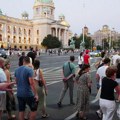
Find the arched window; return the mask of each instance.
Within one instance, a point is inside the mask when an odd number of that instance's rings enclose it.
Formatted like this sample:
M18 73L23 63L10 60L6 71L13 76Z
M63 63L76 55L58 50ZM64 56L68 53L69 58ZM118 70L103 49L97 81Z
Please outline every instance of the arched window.
M0 24L0 31L2 31L2 24Z
M28 34L30 35L31 34L31 30L29 30Z
M10 36L8 34L7 41L10 42Z
M39 35L39 30L37 30L37 35Z
M7 28L7 32L10 33L11 32L10 27L9 25Z
M24 35L26 35L26 29L24 29Z
M16 43L16 36L14 36L13 39L13 43Z
M19 28L19 34L21 34L21 28Z
M21 43L21 37L19 37L19 43Z
M13 33L16 34L16 27L13 28Z
M39 44L39 38L37 38L37 44Z
M0 33L0 41L2 41L2 35Z

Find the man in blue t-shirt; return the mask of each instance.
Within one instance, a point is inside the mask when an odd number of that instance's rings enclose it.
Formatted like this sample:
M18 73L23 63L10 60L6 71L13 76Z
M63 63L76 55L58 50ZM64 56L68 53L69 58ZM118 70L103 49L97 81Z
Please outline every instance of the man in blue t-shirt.
M75 58L74 56L70 56L70 61L64 63L63 68L63 78L64 88L62 90L59 100L58 104L57 102L58 107L61 107L62 105L62 101L68 88L69 88L69 92L70 96L69 94L70 98L70 105L74 105L73 98L73 94L74 82L73 78L75 77L75 66L73 62L74 62Z
M35 120L37 108L37 104L38 98L37 92L34 84L33 73L33 69L29 67L30 61L30 59L27 55L25 58L24 56L23 62L23 66L21 66L15 70L15 76L17 87L17 96L19 108L19 120L23 120L24 118L24 113L26 105L27 104L30 108L31 109L30 120Z

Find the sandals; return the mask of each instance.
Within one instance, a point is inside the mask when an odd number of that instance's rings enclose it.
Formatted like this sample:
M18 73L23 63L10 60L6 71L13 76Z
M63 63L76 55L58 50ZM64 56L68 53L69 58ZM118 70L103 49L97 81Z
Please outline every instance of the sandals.
M42 117L43 118L48 118L49 116L49 114L45 113L47 114L43 114Z

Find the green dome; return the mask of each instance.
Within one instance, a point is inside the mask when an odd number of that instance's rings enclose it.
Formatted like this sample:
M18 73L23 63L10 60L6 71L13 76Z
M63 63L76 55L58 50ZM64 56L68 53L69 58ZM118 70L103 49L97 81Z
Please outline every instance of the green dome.
M53 3L53 0L35 0L36 5L38 3L45 3L50 4L48 3Z
M42 3L51 3L53 1L51 0L41 0Z

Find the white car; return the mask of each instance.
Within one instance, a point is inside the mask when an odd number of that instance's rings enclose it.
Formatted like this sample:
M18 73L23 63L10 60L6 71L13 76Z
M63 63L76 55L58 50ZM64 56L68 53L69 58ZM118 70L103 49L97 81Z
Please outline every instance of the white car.
M100 55L100 53L95 51L89 53L91 57L96 57Z

